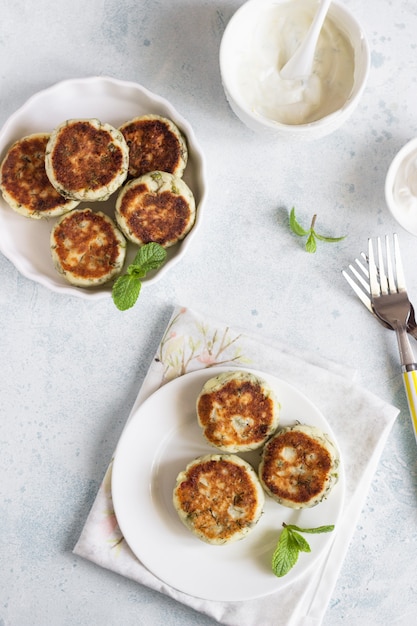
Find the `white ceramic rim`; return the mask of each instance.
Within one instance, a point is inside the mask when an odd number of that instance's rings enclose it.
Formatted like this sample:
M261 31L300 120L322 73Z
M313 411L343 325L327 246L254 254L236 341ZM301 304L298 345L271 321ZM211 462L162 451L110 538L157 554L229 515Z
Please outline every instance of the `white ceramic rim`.
M207 193L207 183L205 159L196 139L195 134L191 126L166 99L153 93L146 88L132 81L125 81L105 76L94 76L81 78L63 80L35 93L18 109L11 115L0 130L0 157L4 158L5 153L15 140L31 132L39 132L30 129L30 117L49 97L57 99L66 93L88 89L92 94L104 91L117 98L118 94L128 93L134 98L137 93L138 105L137 114L141 114L141 103L151 103L149 113L157 113L173 120L186 136L189 152L189 168L192 161L193 190L196 200L196 220L192 230L179 244L167 249L167 261L160 269L148 274L143 280L143 286L152 284L160 279L183 258L202 221L202 211ZM22 275L58 293L79 297L85 299L99 299L111 297L111 282L94 288L82 288L71 285L53 269L51 260L52 271L49 276L37 270L29 256L25 256L7 232L1 232L0 237L0 250L13 264ZM0 212L10 211L21 221L30 219L16 214L7 206L0 194ZM137 249L128 243L128 253L125 268ZM102 210L99 203L94 203L96 210ZM25 115L29 117L29 122L25 125ZM25 128L25 132L19 134L19 128ZM187 181L187 167L183 179ZM30 220L36 230L35 220Z
M335 117L346 118L357 105L366 85L370 69L370 50L368 41L363 29L355 17L346 7L335 0L331 4L328 13L351 42L347 29L341 22L342 18L358 31L358 41L360 41L361 63L355 63L355 87L346 102L341 109L318 120L306 124L288 125L255 114L250 110L238 91L230 86L227 76L226 66L227 62L226 55L227 37L242 13L249 11L256 5L271 5L271 0L248 0L235 12L229 21L224 32L220 46L220 52L219 56L221 77L225 90L232 98L245 115L256 124L272 130L295 135L302 135L308 130L322 131L329 125L333 125ZM274 4L286 3L286 0L278 0ZM358 48L355 46L355 55Z
M415 151L417 152L417 138L414 138L406 143L397 153L388 169L385 182L385 197L387 206L391 214L404 230L417 237L417 216L415 227L410 226L409 220L406 220L403 213L397 205L394 198L393 192L395 180L400 166L404 159L410 154Z

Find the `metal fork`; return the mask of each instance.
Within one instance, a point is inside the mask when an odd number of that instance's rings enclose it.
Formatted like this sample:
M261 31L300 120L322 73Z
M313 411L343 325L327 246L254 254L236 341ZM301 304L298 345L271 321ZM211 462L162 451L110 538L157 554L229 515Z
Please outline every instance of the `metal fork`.
M386 252L385 256L387 273L385 271L384 257L380 238L377 239L378 268L376 264L372 239L368 239L368 255L370 294L372 306L375 313L381 320L393 327L396 333L401 361L402 374L415 435L417 439L417 364L407 335L406 326L410 315L411 305L407 294L397 235L393 235L394 248L394 263L392 262L389 237L385 236L385 244Z
M368 256L363 252L361 252L361 259L356 258L355 261L356 266L350 264L348 268L355 279L355 281L347 271L342 270L342 275L367 309L376 317L372 305L370 295L368 263ZM407 323L407 332L417 340L417 324L413 305L411 303L410 314ZM377 318L381 324L387 328L394 330L391 325L388 324L378 317Z

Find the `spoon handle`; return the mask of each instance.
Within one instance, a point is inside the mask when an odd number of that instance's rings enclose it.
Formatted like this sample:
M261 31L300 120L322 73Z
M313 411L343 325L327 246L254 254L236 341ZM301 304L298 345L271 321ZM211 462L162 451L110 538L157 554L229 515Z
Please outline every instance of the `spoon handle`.
M321 0L315 15L305 38L301 43L293 55L282 68L280 72L280 76L285 79L294 79L311 75L315 51L318 39L325 19L331 2L331 0Z

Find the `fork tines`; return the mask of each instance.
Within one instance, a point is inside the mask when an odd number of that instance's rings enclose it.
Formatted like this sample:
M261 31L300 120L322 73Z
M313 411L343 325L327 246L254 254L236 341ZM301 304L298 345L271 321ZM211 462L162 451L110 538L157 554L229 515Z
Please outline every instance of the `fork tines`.
M385 259L382 251L381 238L377 238L377 246L378 268L375 262L374 250L371 238L368 242L368 257L369 275L370 291L373 297L393 293L406 292L405 281L398 240L398 236L394 233L393 238L394 246L395 272L392 260L389 235L385 236L385 246L386 252ZM385 272L385 265L387 270Z

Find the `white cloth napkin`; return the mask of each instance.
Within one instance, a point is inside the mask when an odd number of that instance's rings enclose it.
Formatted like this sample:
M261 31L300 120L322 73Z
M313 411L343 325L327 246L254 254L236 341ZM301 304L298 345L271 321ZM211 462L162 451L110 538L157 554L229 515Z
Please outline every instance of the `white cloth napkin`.
M175 590L154 576L132 553L121 535L113 509L110 486L111 468L110 464L74 551L78 555L182 602L228 626L319 626L322 621L384 445L399 411L354 383L354 372L310 354L297 355L284 346L278 346L185 308L178 307L174 311L132 410L131 416L146 398L168 381L188 372L216 365L253 368L272 374L290 383L307 396L322 412L330 424L338 442L344 462L346 478L346 495L343 514L334 532L334 539L327 553L313 572L309 571L285 589L259 599L237 602L223 602L205 601Z

